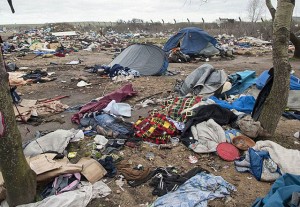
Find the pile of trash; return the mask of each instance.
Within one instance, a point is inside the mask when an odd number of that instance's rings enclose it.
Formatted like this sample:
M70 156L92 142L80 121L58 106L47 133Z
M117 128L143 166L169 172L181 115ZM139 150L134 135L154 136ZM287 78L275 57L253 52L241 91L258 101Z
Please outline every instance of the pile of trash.
M29 57L28 54L34 54L37 56L41 56L47 58L55 56L60 57L64 57L66 54L79 51L80 50L93 51L108 50L112 52L119 51L124 48L129 44L128 40L124 39L121 34L117 34L113 32L106 32L106 33L91 31L87 32L83 32L76 30L67 31L59 32L54 32L55 27L50 27L45 29L33 29L19 32L9 37L3 44L3 50L4 54L9 54L13 52L17 52L17 57L25 59ZM29 58L33 58L33 55Z
M222 35L218 35L216 39L217 39L220 45L220 48L225 51L229 51L231 53L235 55L240 55L255 56L263 54L272 51L272 47L271 42L263 40L258 38L252 37L246 37L248 36L237 38L232 35L228 35L224 34Z
M35 204L29 204L24 206L46 205L53 206L85 206L94 198L104 197L110 194L111 190L107 185L113 181L118 187L120 192L124 191L124 186L136 187L148 183L153 190L152 194L156 197L150 206L193 206L198 205L207 206L209 200L230 196L236 190L235 186L204 168L194 167L182 173L176 166L151 166L137 164L129 160L122 150L128 148L143 150L142 145L146 145L159 150L175 149L182 146L196 154L216 153L221 159L234 165L237 171L241 173L250 173L259 181L271 182L276 181L266 198L255 200L255 206L262 206L266 203L276 207L278 203L286 203L299 201L299 194L294 193L300 189L299 179L300 173L300 151L288 149L270 140L258 141L261 137L271 138L258 120L261 106L265 100L266 96L262 95L267 93L273 77L272 69L267 71L257 78L255 71L247 70L229 74L208 64L204 64L193 71L182 81L178 80L174 88L174 95L157 101L146 100L138 106L143 107L152 104L157 106L148 112L147 116L138 118L133 122L128 122L125 118L131 117L133 109L136 113L140 109L123 102L137 94L132 84L128 83L117 90L79 106L74 107L76 111L70 120L78 125L78 129L63 130L59 129L52 132L39 132L33 140L28 143L24 143L24 153L31 168L36 172L38 184L47 183L40 195L43 200ZM54 113L65 110L68 106L61 104L58 100L63 97L57 97L49 100L22 100L20 106L29 109L23 113L15 114L24 118L46 112L55 105ZM291 89L293 95L299 98L300 85L298 77L291 75ZM296 102L290 101L287 113L297 114L289 118L299 118L300 101ZM85 147L85 156L81 155L71 146L82 143ZM145 158L151 162L157 156L151 151L144 151ZM186 158L192 165L198 162L198 157L192 155ZM288 191L279 190L284 188L292 188ZM295 136L299 136L299 132L295 132ZM283 182L286 178L290 182ZM279 199L276 194L282 195Z
M41 69L24 72L10 61L6 67L9 71L9 82L12 87L11 92L15 104L14 109L16 120L25 122L60 113L66 110L75 111L71 118L72 122L77 125L78 129L47 131L39 131L31 141L23 144L23 150L30 167L37 175L38 184L44 189L39 193L42 201L24 206L87 206L92 199L105 197L112 193L108 183L114 182L118 187L120 192L124 191L124 186L137 187L147 183L152 189L153 200L151 206L207 206L209 200L228 197L237 189L233 184L207 170L195 165L199 161L196 155L213 153L236 168L239 173L251 173L258 181L275 182L267 198L255 200L255 206L275 206L279 203L295 203L300 196L296 193L300 189L298 180L300 175L300 151L286 148L268 139L270 135L265 131L259 120L262 106L268 96L273 79L273 70L265 71L258 78L254 70L246 70L230 74L209 64L204 64L198 67L183 80L177 80L172 95L158 100L148 99L133 106L124 102L138 93L130 82L112 92L93 99L82 105L70 107L59 100L66 96L38 100L22 99L15 92L15 86L52 81L56 79L55 74ZM104 34L100 32L59 31L49 28L28 30L11 36L3 45L5 55L15 52L19 58L33 58L40 56L44 58L63 57L69 53L81 50L91 51L108 50L120 53L109 65L97 65L86 67L85 71L110 78L116 82L128 81L139 76L161 75L166 74L169 62L188 62L190 57L201 53L206 59L224 50L229 57L233 54L243 54L238 51L252 52L258 49L270 49L270 43L259 39L248 37L237 39L232 36L223 35L215 39L202 30L195 28L187 28L190 33L197 32L199 37L206 36L210 41L197 41L201 47L196 48L186 40L181 41L183 30L169 39L163 50L156 46L147 44L133 44L128 47L130 38L141 38L150 35L146 33L124 34L108 31ZM145 150L145 145L158 150L176 149L181 146L190 151L191 155L185 158L193 166L188 171L180 171L179 166L161 165L153 166L151 162L157 157L152 150ZM292 74L287 110L282 115L290 119L300 119L300 79ZM123 152L123 148L139 149L151 165L141 164L130 161ZM139 108L145 108L150 104L154 106L145 117L141 116L132 122L125 121L134 113L139 113ZM92 85L82 78L76 85L82 87ZM4 182L0 175L0 191L4 190ZM82 63L79 59L66 64L73 65ZM81 155L74 146L78 146L85 151ZM279 188L292 188L285 192ZM295 137L299 139L299 132L295 132ZM282 194L279 200L275 194ZM265 140L259 141L262 136Z

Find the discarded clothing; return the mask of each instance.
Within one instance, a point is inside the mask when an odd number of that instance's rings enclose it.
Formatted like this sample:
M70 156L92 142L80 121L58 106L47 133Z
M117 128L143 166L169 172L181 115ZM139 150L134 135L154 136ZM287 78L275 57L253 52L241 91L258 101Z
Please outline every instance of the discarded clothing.
M110 78L112 78L118 76L126 76L133 75L135 77L139 77L140 75L140 73L138 71L131 69L127 67L124 67L118 64L116 64L111 67L106 67L104 71L108 74Z
M255 83L256 79L256 71L246 70L245 71L239 72L237 72L228 76L229 81L233 84L232 85L231 89L225 92L226 95L232 95L241 94Z
M266 70L257 78L256 83L256 85L258 89L262 89L266 84L268 79L269 79L270 75L268 70ZM300 79L294 75L290 75L290 90L300 90Z
M195 97L177 97L173 99L169 99L163 102L162 105L162 110L160 111L159 112L175 120L176 121L183 122L187 120L187 117L189 117L193 115L193 111L191 110L186 110L192 108L194 105L200 102L201 102L202 97L198 96L193 96Z
M225 133L222 127L216 123L213 119L209 119L208 121L205 121L191 127L191 129L195 143L192 144L188 147L191 149L195 152L198 153L204 153L215 152L218 144L226 141Z
M134 125L135 131L135 136L141 138L145 141L154 142L152 143L161 144L166 144L172 136L173 137L177 135L177 129L173 123L169 121L165 115L157 113L153 113L155 114L149 116L149 117L143 119L139 119Z
M69 207L84 207L88 205L92 199L105 197L107 196L111 193L111 189L103 182L99 181L92 185L91 183L83 181L78 189L73 191L66 192L62 194L51 196L41 201L34 203L19 205L19 207L46 207L50 206ZM5 201L5 204L1 202L1 207L8 207L8 205Z
M88 103L83 106L82 107L79 112L73 115L71 119L72 121L73 122L78 124L80 123L80 119L82 118L84 114L92 112L96 112L101 110L107 106L112 100L115 100L116 102L120 102L129 97L134 96L137 92L134 91L132 87L132 84L128 84L126 85L125 85L121 88L111 93L106 95L99 100L100 101L92 102Z
M186 94L191 93L194 95L207 95L205 96L211 95L223 86L227 78L227 77L226 73L222 70L220 70L214 69L212 65L207 64L203 64L203 65L199 67L187 76L179 91L181 95L188 95Z
M22 76L24 80L27 80L31 79L33 83L37 83L38 82L40 83L47 82L55 80L54 78L47 78L48 74L46 71L41 71L43 70L36 69L36 70L28 72L27 74Z
M145 182L148 180L147 178L151 172L151 169L147 167L145 169L144 167L141 169L132 168L130 164L126 161L121 161L117 166L118 172L124 176L127 181L135 181L135 183L139 182L143 183L144 180Z
M300 164L299 166L300 160L300 152L299 150L287 149L276 143L268 140L264 141L260 141L256 142L256 145L252 148L259 151L268 151L271 158L279 167L282 174L285 173L289 173L297 175L300 175Z
M182 175L172 172L173 168L157 168L155 171L155 176L154 176L149 184L152 187L154 187L154 189L151 193L155 196L162 196L166 194L174 191L189 179L199 173L204 172L208 173L207 171L201 168L197 167L192 169L186 173Z
M264 130L261 126L260 122L259 121L255 121L250 117L252 116L248 115L238 120L236 123L243 134L251 138L256 138L261 135L263 135L264 131Z
M242 157L238 160L234 161L235 167L238 172L249 172L259 181L265 181L269 182L274 181L281 176L279 169L277 165L270 157L268 152L262 151L256 151L251 148L249 148L249 150L244 154L246 155Z
M231 104L226 101L222 100L220 100L214 96L210 97L210 99L211 99L217 104L224 108L230 109L236 109L237 111L244 112L250 114L252 113L255 102L255 98L252 96L242 96L232 102Z
M293 207L298 207L296 206L290 205L293 200L293 194L296 192L300 192L300 176L287 173L286 173L275 181L275 182L272 186L268 194L263 198L257 198L255 201L252 205L252 207L284 207L288 206Z
M184 143L187 147L188 146L193 143L195 143L191 140L188 138L192 135L187 133L191 130L189 130L192 126L207 120L212 119L218 124L222 126L223 125L225 125L233 123L237 118L237 117L234 113L227 109L225 109L220 106L215 104L210 104L212 105L206 105L200 106L194 109L194 115L188 119L187 123L185 124L185 128L182 132L181 139Z
M157 199L150 207L166 207L164 206L180 207L184 206L189 207L206 207L208 200L212 200L216 198L222 198L230 195L231 191L235 191L236 189L235 187L226 181L220 176L216 176L202 172L196 175L188 180L178 188L175 192L171 192Z
M298 111L293 112L289 111L287 111L282 114L282 115L287 118L290 119L295 119L300 120L300 112Z
M134 132L133 124L124 121L111 115L107 114L104 114L106 113L94 116L97 125L96 129L99 134L109 137L116 138L125 139L129 138L133 136Z
M114 163L112 156L108 156L103 159L100 159L98 160L100 164L104 167L107 172L106 177L110 177L111 178L115 177L116 173L117 173L117 169Z
M67 174L61 175L55 178L54 181L49 183L46 187L41 194L41 197L44 199L50 196L59 194L70 191L75 190L79 184L81 179L81 174L79 173L76 173L72 174Z
M34 140L25 147L24 151L24 155L27 156L33 156L47 152L52 152L63 153L64 150L67 146L70 140L77 132L77 131L73 129L71 130L67 130L59 129L39 138L35 140Z

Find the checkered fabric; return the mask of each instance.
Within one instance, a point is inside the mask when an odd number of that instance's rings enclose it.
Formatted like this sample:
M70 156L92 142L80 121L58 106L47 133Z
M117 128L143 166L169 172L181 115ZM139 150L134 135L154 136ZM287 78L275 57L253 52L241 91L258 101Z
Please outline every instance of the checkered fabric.
M176 121L183 122L184 122L188 119L187 118L193 115L193 111L189 111L182 114L181 114L183 110L193 107L195 104L199 103L202 99L202 97L198 96L195 96L191 97L185 97L187 98L182 97L178 97L164 101L162 105L162 109L161 113L164 114L169 117Z
M155 114L149 116L149 117L143 119L139 119L134 125L135 132L135 136L141 138L145 141L154 142L152 143L160 144L164 144L169 142L169 139L177 134L177 130L174 124L168 121L165 115L157 113L153 113Z

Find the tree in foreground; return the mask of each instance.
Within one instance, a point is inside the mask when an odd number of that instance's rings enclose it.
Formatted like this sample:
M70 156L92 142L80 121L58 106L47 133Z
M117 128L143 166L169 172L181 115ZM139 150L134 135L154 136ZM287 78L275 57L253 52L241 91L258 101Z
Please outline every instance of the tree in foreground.
M8 74L5 69L2 53L1 51L0 54L0 121L0 167L4 180L7 193L7 199L9 206L14 206L31 202L34 200L36 192L36 177L35 173L31 170L24 156L22 146L21 135L17 127L16 119L15 118L10 90L8 83Z
M260 116L259 120L266 131L267 130L270 134L274 134L280 118L286 106L289 92L290 82L290 76L291 66L289 62L288 50L289 42L291 31L291 26L293 10L295 6L295 0L277 0L277 9L274 13L273 26L273 49L272 53L273 57L274 77L273 84L270 93L265 102ZM266 0L267 5L269 2Z
M36 174L30 168L27 162L23 153L21 135L18 129L14 113L12 101L9 84L8 75L5 68L4 61L1 49L0 50L0 167L3 177L7 194L7 200L10 207L33 202L36 194ZM13 11L13 7L11 5L12 11ZM10 5L12 1L9 1Z

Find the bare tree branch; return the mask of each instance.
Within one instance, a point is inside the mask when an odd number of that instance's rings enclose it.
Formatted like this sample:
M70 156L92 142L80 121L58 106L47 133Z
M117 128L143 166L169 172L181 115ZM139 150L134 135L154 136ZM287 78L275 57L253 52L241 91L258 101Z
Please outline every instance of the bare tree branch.
M270 13L272 17L272 20L274 20L275 16L276 10L273 6L271 0L266 0L266 4Z

